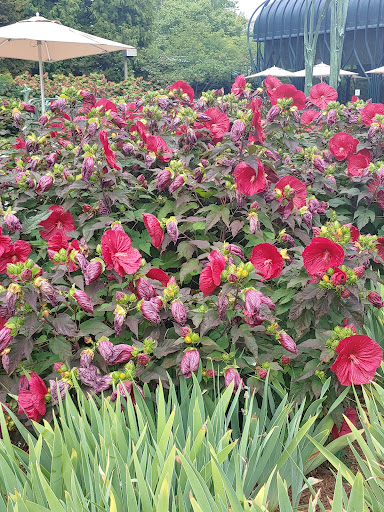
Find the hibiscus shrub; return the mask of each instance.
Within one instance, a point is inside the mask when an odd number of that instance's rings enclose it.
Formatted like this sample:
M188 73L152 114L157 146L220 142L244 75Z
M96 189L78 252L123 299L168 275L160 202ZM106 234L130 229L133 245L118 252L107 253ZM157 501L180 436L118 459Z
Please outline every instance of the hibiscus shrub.
M97 99L91 92L66 90L51 104L50 111L36 120L32 104L3 102L1 118L12 120L20 135L2 153L0 173L2 226L0 241L0 327L1 381L9 392L19 395L19 412L38 420L46 411L46 402L58 403L76 380L96 392L116 389L133 397L133 382L140 384L183 375L188 379L195 371L208 387L216 379L228 386L234 380L234 390L261 387L269 371L273 383L298 398L319 396L324 381L331 376L335 395L348 384L362 384L372 380L383 356L379 344L362 334L365 309L383 306L382 297L373 290L383 261L382 214L384 207L384 163L380 161L384 139L384 106L354 99L347 105L338 104L336 92L326 84L314 85L309 96L269 76L255 93L240 75L229 95L220 90L206 92L196 101L191 86L179 80L166 90L151 92L118 105L106 99ZM42 381L50 380L50 392Z

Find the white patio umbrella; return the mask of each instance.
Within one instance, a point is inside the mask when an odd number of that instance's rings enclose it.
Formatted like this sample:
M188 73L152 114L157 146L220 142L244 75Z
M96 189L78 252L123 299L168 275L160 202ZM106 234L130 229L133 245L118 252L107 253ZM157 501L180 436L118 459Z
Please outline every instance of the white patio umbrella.
M63 25L58 21L48 20L37 13L35 17L6 26L0 27L0 57L39 61L39 67L42 109L44 114L45 108L43 68L43 62L54 62L72 58L101 54L122 50L127 51L126 56L137 56L136 48L79 31Z
M330 67L329 65L322 62L322 63L318 64L313 67L313 77L317 77L322 78L330 76ZM358 73L353 72L341 69L340 68L339 75L344 76L358 76ZM293 78L294 77L305 77L306 71L305 69L292 73Z
M372 70L368 71L366 71L366 73L379 74L384 74L384 66L381 67L377 68L376 68Z
M264 77L264 76L285 77L289 77L293 76L293 73L289 71L278 67L275 66L268 68L255 74L250 75L244 78Z

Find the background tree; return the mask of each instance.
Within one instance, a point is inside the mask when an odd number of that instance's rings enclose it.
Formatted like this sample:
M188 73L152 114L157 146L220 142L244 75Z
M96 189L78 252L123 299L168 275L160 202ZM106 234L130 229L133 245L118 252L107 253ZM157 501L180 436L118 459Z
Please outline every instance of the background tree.
M22 0L1 0L0 15L0 26L14 23L22 19L23 13L23 4ZM27 68L25 61L10 59L0 59L0 73L4 73L9 72L13 74L19 73L23 71Z
M196 89L201 90L229 85L233 82L232 72L247 72L249 63L246 39L246 19L235 12L235 3L217 0L162 0L155 24L153 40L149 47L140 53L138 64L145 78L153 82L155 86L163 86L180 79L187 81Z

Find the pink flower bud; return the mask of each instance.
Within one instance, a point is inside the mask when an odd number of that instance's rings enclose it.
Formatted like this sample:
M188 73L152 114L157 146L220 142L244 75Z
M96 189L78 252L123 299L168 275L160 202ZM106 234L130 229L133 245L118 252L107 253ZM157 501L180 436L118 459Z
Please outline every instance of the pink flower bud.
M241 390L245 389L244 388L244 383L239 374L238 371L233 368L228 368L225 373L225 386L228 387L234 381L234 385L233 392L236 393L240 387Z
M263 380L265 380L267 376L268 373L266 369L262 368L261 368L257 370L259 378Z
M32 278L33 277L32 270L28 268L24 268L26 269L23 269L20 275L21 280L25 282L28 281L30 281Z
M273 122L278 115L280 114L281 110L281 109L278 105L274 105L269 111L266 117L266 121L269 122Z
M64 367L65 369L64 371L66 371L66 367L63 362L57 362L59 363L54 363L54 369L56 373L61 373L63 370Z
M361 267L355 267L353 270L356 276L359 278L363 277L363 276L365 272L365 267L363 266L359 266Z
M244 260L244 253L242 248L237 246L233 244L228 244L225 248L226 251L228 251L233 255L238 257L242 260Z
M12 339L12 332L10 328L5 326L0 330L0 353L8 346Z
M210 368L208 369L207 369L206 373L208 377L213 378L215 377L216 373L214 369Z
M308 210L303 214L302 218L304 222L310 230L312 227L312 213Z
M127 122L120 116L115 113L111 114L112 118L111 122L117 126L117 127L121 129L125 127L127 124Z
M133 347L127 344L123 344L115 345L106 338L100 340L98 344L98 349L101 355L105 361L107 365L120 364L125 363L131 359L133 350Z
M93 314L93 307L90 298L87 293L81 290L76 290L73 295L73 297L81 308L81 309L87 313Z
M7 228L10 232L14 232L21 231L22 229L22 225L18 217L11 213L7 213L4 218L4 221Z
M244 122L240 120L236 120L233 124L231 129L230 134L231 139L235 142L238 142L244 134L245 128Z
M57 154L55 153L50 153L45 157L47 164L47 165L49 169L53 167L57 160Z
M219 319L224 320L226 315L226 311L227 311L229 304L229 299L228 294L226 294L220 293L218 301L218 307Z
M295 242L292 236L288 234L282 234L280 238L282 242L289 244L290 246L294 246L295 244Z
M92 174L94 169L95 161L94 163L94 158L91 156L86 156L83 161L81 172L82 179L87 182Z
M239 277L234 273L230 273L228 276L228 281L233 283L237 282L237 281Z
M329 111L327 115L327 125L330 126L331 126L337 122L337 114L336 110L333 109Z
M148 301L152 298L156 296L157 294L155 287L149 283L149 282L146 278L140 277L136 280L135 286L136 284L136 289L137 295L139 299L143 299Z
M146 366L149 363L150 359L148 355L149 354L142 353L137 356L137 363L142 366Z
M290 363L290 357L288 356L282 356L281 361L282 365L289 365Z
M96 122L93 121L88 124L88 133L91 138L96 134L97 130L97 126Z
M87 91L83 91L83 90L79 93L84 103L88 103L92 105L93 105L96 103L96 99L95 95Z
M44 175L39 181L36 187L36 193L39 195L51 189L51 188L53 184L53 177L49 175Z
M51 401L52 405L57 405L59 404L59 400L58 396L60 395L61 401L63 401L67 392L70 388L70 384L66 381L60 380L59 381L51 379L52 380L49 380L50 385Z
M179 301L174 301L171 306L171 311L174 318L177 323L178 323L182 326L184 326L187 320L187 310L185 306Z
M325 165L324 161L321 157L317 156L314 159L313 164L316 169L322 173L326 172L325 171Z
M200 360L200 353L196 350L190 350L185 352L181 361L180 368L181 372L185 378L190 378L194 372L196 372L198 368Z
M181 336L184 337L185 337L190 334L190 328L188 327L182 327L180 331L181 332Z
M36 107L33 105L29 103L25 102L21 102L21 106L23 107L23 111L35 114L36 112Z
M58 303L55 291L53 287L48 281L47 279L43 278L38 278L40 279L38 287L40 291L46 300L48 300L55 307Z
M178 235L179 235L177 223L174 221L168 221L166 225L167 232L174 244L176 244L178 239Z
M171 184L168 189L169 191L169 193L173 193L177 190L184 185L185 181L184 182L184 177L180 175L177 175Z
M163 169L157 174L156 185L157 189L161 192L171 184L171 171L167 169Z
M293 353L294 354L298 354L298 350L296 344L292 338L284 332L279 335L279 341L283 348L289 352Z
M384 306L382 298L377 292L373 291L372 291L368 294L367 298L370 303L375 307L378 309L380 309Z
M349 297L351 294L350 289L349 291L346 287L341 293L341 297L344 298L349 298Z
M140 305L140 309L144 317L145 318L151 322L158 324L161 322L160 316L159 313L159 309L156 304L151 301L143 300Z
M257 217L255 216L251 216L249 220L250 224L250 230L251 234L255 234L259 229L260 228L260 224Z
M85 280L85 284L88 285L93 282L97 280L100 276L102 271L102 264L101 262L96 260L97 261L91 261L83 271Z
M123 314L115 314L114 319L114 326L115 334L117 337L121 335L122 331L122 327L124 323L125 317L125 315Z

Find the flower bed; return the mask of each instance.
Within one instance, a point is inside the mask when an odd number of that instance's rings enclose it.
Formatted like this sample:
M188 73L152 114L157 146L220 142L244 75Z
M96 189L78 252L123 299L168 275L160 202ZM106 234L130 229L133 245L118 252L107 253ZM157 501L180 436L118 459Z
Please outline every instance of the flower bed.
M276 388L287 388L298 400L305 395L318 398L326 378L333 378L331 401L347 384L371 382L383 356L378 343L362 333L365 310L383 305L381 296L373 290L383 261L382 214L384 202L382 106L354 99L347 105L338 104L336 92L325 84L314 85L308 99L294 87L268 76L262 89L252 92L241 75L227 96L220 90L206 92L196 101L191 86L179 80L166 90L148 92L129 103L116 104L85 91L64 90L47 114L35 120L33 105L3 102L2 117L12 118L21 135L0 155L3 222L0 240L1 304L0 346L5 386L20 398L20 412L38 420L46 411L45 401L57 402L59 391L64 398L75 377L96 393L111 390L133 396L133 381L140 384L194 373L208 386L213 386L215 375L223 385L259 390L268 372ZM49 393L42 379L51 381Z

